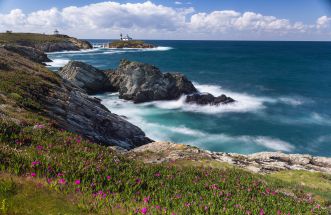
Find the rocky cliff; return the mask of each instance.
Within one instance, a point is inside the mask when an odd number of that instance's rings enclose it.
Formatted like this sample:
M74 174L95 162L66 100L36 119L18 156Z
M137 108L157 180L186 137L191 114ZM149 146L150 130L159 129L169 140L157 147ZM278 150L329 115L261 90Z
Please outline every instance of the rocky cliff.
M0 48L0 116L1 120L10 120L20 124L29 121L33 118L39 119L43 117L52 121L55 126L71 131L86 137L98 143L109 145L115 145L129 149L152 141L145 136L144 132L121 117L112 113L103 106L98 99L89 97L83 90L58 76L41 65L36 63L25 57L13 52L9 51L4 48Z
M22 46L35 48L43 52L69 51L73 51L83 49L89 49L93 48L91 44L88 41L80 40L76 38L65 35L47 35L43 34L23 33L0 33L0 44L5 45L5 44Z

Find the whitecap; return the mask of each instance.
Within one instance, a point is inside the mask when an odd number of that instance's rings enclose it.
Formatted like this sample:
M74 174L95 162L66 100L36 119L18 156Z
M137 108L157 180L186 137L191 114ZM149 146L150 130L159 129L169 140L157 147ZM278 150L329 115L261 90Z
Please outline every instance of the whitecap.
M69 59L52 59L52 62L46 62L46 66L49 67L62 67L68 63L69 61Z

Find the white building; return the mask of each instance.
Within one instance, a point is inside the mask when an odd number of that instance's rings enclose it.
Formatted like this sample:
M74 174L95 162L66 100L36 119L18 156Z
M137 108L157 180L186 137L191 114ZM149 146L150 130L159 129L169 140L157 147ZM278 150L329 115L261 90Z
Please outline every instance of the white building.
M123 36L121 33L120 36L121 41L129 41L133 40L127 33L127 35L123 37Z

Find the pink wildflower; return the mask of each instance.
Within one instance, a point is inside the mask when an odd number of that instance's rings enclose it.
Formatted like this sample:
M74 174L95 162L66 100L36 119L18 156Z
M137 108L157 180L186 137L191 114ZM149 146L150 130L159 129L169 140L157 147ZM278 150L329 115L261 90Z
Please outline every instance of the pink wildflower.
M265 213L263 209L261 209L259 214L261 215L265 215Z
M78 185L82 184L81 183L81 181L79 180L75 180L75 184Z
M58 183L59 181L59 184L64 184L62 185L66 184L66 180L64 178L60 178L62 179L59 179Z
M143 214L147 214L148 210L147 208L142 208L140 212Z
M158 172L153 175L156 177L160 177L161 175L162 174Z
M107 175L109 176L106 177L109 182L111 178L111 177L112 176Z
M35 167L39 165L41 163L38 161L33 161L31 164L32 167Z
M43 146L39 145L35 148L37 148L37 150L43 150Z
M146 197L144 197L143 200L144 203L148 203L150 199L150 196Z
M36 173L33 172L29 175L31 175L31 177L36 177Z

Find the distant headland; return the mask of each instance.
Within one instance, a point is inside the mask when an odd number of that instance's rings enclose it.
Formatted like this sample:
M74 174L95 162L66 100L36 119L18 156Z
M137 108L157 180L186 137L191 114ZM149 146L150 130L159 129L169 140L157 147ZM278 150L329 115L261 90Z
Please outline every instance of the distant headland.
M118 40L113 41L109 43L103 45L105 46L102 47L107 48L144 48L156 48L157 46L150 44L148 44L141 40L135 40L128 35L124 36L124 38L122 34L120 34L120 39Z

